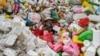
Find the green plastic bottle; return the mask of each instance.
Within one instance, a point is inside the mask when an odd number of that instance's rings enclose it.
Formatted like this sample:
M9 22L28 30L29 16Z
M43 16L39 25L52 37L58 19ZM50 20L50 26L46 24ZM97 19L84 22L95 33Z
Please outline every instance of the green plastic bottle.
M87 40L92 41L93 37L93 31L91 30L87 30L85 31L78 36L78 39L81 41Z

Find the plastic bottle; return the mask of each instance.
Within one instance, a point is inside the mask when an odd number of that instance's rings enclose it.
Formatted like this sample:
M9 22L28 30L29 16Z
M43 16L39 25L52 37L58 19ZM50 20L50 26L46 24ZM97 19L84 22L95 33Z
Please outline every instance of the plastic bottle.
M93 41L92 41L94 46L97 48L99 45L100 47L100 30L93 29Z

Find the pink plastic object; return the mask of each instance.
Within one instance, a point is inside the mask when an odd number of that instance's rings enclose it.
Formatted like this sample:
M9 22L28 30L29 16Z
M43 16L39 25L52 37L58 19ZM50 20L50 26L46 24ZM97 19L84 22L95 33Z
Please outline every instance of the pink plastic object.
M77 11L77 13L80 13L78 14L82 13L82 8L79 8Z
M79 49L78 45L72 42L68 45L63 46L63 51L71 55L72 54L74 56L78 56L79 54Z
M53 43L52 42L48 42L48 46L53 49L54 47Z
M49 31L44 30L43 35L43 40L47 41L48 42L53 42L53 33L51 32L47 32Z
M13 12L16 13L19 11L19 4L17 3L15 3L13 7Z
M55 43L54 46L53 50L56 52L57 52L61 51L63 46L61 45L63 44Z
M49 42L48 41L48 46L56 52L58 52L62 50L63 45L56 42L55 43Z

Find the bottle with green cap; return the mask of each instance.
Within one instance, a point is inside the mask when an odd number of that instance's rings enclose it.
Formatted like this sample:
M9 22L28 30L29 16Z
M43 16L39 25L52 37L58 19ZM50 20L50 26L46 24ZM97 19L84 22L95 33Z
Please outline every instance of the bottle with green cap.
M78 39L81 41L87 40L92 41L93 37L93 31L91 30L87 30L85 31L78 36Z

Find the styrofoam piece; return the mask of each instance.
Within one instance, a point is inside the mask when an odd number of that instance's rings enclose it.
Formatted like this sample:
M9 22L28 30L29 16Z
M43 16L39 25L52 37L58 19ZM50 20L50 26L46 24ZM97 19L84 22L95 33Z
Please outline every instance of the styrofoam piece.
M88 17L90 21L100 22L100 15L89 15Z
M90 46L86 51L85 56L95 56L96 52L96 48L94 46Z
M5 44L8 46L13 46L16 41L17 37L17 35L13 34L11 35L9 35L6 39Z
M80 14L74 14L73 17L74 20L78 20L84 18L88 17L87 16L86 14L82 13Z
M17 52L14 50L9 48L5 48L7 49L4 49L3 53L5 54L3 55L10 56L17 56Z
M30 50L26 53L30 56L39 56L37 52Z
M100 47L100 30L92 29L93 31L93 42L92 40L93 45L97 48L99 45Z
M91 44L92 43L88 40L84 40L83 44L84 44L85 47L89 47Z

